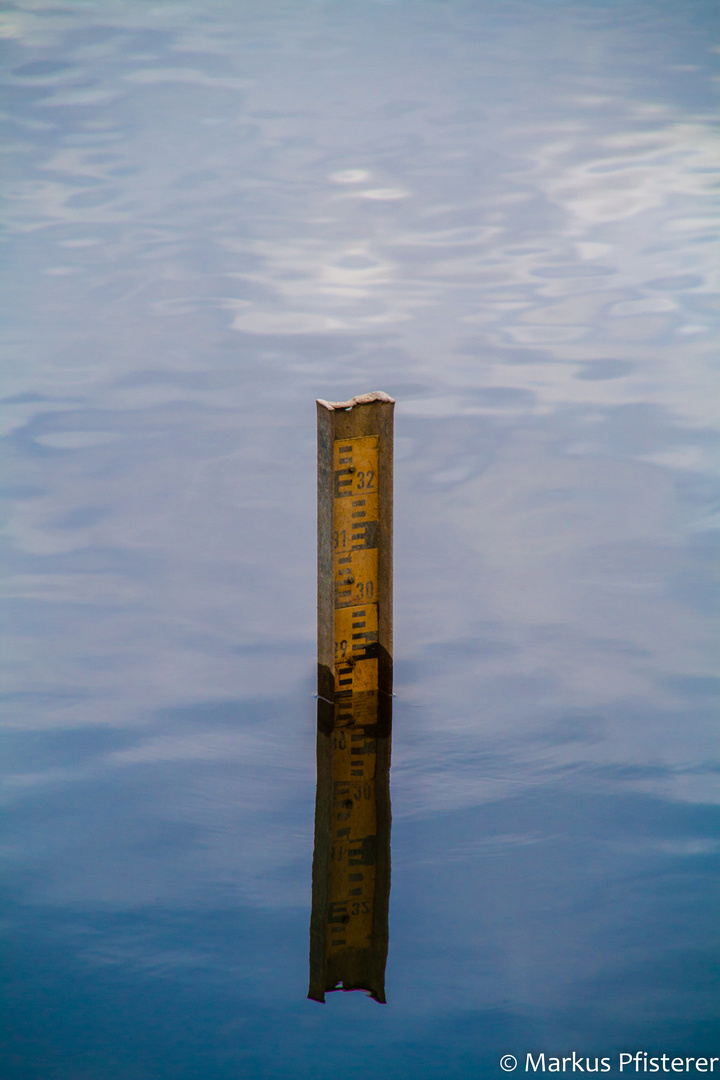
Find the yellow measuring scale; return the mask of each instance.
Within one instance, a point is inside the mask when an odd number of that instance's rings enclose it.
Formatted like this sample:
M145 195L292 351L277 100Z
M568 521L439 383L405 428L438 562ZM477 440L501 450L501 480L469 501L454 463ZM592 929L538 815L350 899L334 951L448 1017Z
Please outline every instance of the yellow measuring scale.
M387 950L387 917L389 886L389 759L391 664L391 602L392 398L377 394L342 403L319 402L319 582L319 620L318 779L311 929L311 964L310 997L323 1001L327 989L364 989L378 1001L384 1001L384 969Z
M370 647L378 642L378 440L376 435L352 440L343 439L335 440L334 452L333 544L335 592L335 694L378 689L377 650Z

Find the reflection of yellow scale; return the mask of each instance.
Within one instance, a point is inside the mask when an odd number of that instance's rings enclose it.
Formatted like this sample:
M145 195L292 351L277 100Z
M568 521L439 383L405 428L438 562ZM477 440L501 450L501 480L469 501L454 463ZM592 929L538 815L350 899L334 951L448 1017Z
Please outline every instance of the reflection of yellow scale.
M384 970L387 947L387 913L389 886L389 793L388 786L391 673L391 617L392 399L379 394L332 406L319 401L319 642L318 781L311 931L311 997L324 1001L324 992L335 988L367 990L376 1000L384 1001Z

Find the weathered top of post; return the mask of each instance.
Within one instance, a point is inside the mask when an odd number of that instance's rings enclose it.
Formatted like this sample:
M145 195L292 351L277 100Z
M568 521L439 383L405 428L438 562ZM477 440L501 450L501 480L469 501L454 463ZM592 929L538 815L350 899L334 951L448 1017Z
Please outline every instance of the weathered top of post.
M395 399L383 392L379 391L356 396L345 402L331 402L321 399L317 399L317 404L326 408L330 411L337 410L349 410L358 405L368 404L374 401L386 402L394 404Z

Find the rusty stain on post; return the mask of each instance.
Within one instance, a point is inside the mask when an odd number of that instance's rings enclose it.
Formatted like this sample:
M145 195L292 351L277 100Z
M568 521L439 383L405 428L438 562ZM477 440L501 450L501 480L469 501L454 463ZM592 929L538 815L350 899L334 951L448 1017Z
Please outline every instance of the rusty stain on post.
M393 398L377 391L342 402L317 401L318 423L318 683L317 782L310 960L310 998L323 1002L326 991L360 989L384 1003L384 977L388 940L387 924L390 877L390 816L389 783L392 677L392 546Z

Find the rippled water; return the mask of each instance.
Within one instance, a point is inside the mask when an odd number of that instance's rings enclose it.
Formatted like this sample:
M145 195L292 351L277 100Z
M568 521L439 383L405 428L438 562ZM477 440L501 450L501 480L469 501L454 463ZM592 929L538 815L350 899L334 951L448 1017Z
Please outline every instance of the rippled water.
M333 1077L347 1072L406 1080L500 1076L499 1055L533 1052L612 1055L624 1050L709 1055L717 1044L714 874L718 847L717 624L712 588L717 520L717 61L718 8L710 2L535 0L264 1L26 0L2 6L5 265L4 495L9 499L6 598L7 927L9 958L7 1080L117 1080ZM315 768L315 398L341 399L379 388L397 397L392 883L386 1007L355 993L306 1002Z

